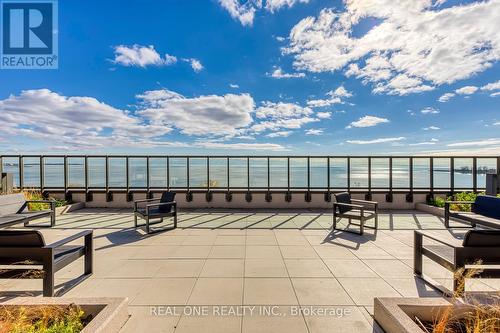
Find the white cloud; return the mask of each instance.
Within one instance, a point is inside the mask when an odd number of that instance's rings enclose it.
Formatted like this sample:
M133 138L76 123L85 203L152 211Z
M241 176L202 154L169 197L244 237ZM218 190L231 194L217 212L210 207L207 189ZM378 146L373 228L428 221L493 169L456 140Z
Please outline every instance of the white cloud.
M91 97L67 97L46 89L22 91L20 95L12 95L5 99L0 101L0 133L9 137L27 137L41 142L78 147L104 147L142 145L146 146L154 143L155 140L171 131L171 127L165 125L151 124L146 120L131 115L127 112L110 106Z
M500 92L497 92L490 94L490 97L495 97L500 96Z
M318 118L323 119L330 119L332 115L332 113L330 112L317 112L316 115Z
M289 136L294 132L290 131L280 131L276 132L273 132L266 135L266 137L272 138L281 137L287 137Z
M234 89L238 89L239 87L239 85L237 84L231 84L233 83L229 84L230 87Z
M456 95L454 94L456 93L446 93L442 95L438 100L438 101L443 103L447 102Z
M202 71L204 68L200 61L198 59L192 58L186 58L182 60L189 63L192 68L194 72L198 73Z
M284 42L286 39L286 38L281 36L277 36L276 39L276 40L280 42Z
M440 127L434 126L431 126L423 128L423 130L427 131L432 130L440 130Z
M324 131L323 129L309 129L305 131L306 136L307 135L311 135L318 136L323 135Z
M500 143L500 139L496 138L492 138L488 139L475 141L468 141L452 143L447 145L449 147L467 147L478 146L499 145Z
M200 143L196 145L206 148L215 149L223 149L246 150L254 150L275 151L283 151L288 150L281 145L277 144L269 143L230 143L210 142L205 143Z
M487 84L485 86L481 87L481 90L491 91L494 90L500 90L500 80L498 80L498 81Z
M432 107L427 107L421 110L422 115L423 114L437 114L441 112L437 109Z
M337 88L336 89L329 92L326 94L332 97L349 98L353 96L352 92L347 91L343 85L342 85Z
M128 46L122 45L116 46L114 51L115 55L114 63L125 66L135 66L144 68L148 66L163 66L175 64L177 62L177 58L174 56L166 54L163 59L158 52L154 48L154 46L142 46L136 44L132 46Z
M310 1L308 0L268 0L266 1L266 5L265 7L268 11L273 12L280 9L285 6L289 8L293 7L296 3L307 3Z
M351 122L349 126L345 127L348 128L354 128L352 127L359 128L372 127L382 123L387 123L390 121L387 119L374 116L364 116L359 119L359 120Z
M220 5L229 12L234 19L238 19L243 26L250 26L253 24L256 8L261 8L258 6L254 6L254 1L249 1L244 4L240 4L239 0L218 0Z
M316 122L320 119L316 118L306 116L306 117L286 119L279 119L267 121L263 121L252 126L248 129L252 132L258 133L269 130L270 131L276 131L282 129L299 129L306 124Z
M187 98L179 94L164 89L159 91L147 92L136 97L144 100L146 107L137 113L149 119L153 123L159 125L173 126L179 129L183 134L192 135L233 135L237 134L239 129L249 126L253 121L251 115L254 111L255 104L253 98L247 94L227 94L222 96L214 95L201 96L192 98ZM144 99L144 95L151 98Z
M276 103L267 101L262 103L262 106L256 110L256 117L261 119L266 118L279 119L290 118L294 118L302 116L307 116L313 113L312 109L308 107L302 107L297 104L280 102Z
M337 88L326 93L325 95L329 96L329 98L325 99L319 99L311 100L307 101L307 105L311 107L324 107L329 106L335 104L344 104L344 102L341 98L349 98L353 96L353 94L347 90L345 89L343 85L342 85Z
M396 142L402 141L406 139L405 137L391 137L389 138L381 138L370 140L348 140L346 141L347 143L360 145L371 144L383 143Z
M455 90L456 93L460 95L470 95L475 93L479 88L475 86L465 86L459 89Z
M500 121L498 121L493 124L495 126L500 126Z
M430 139L432 140L417 143L409 144L411 146L416 146L431 145L435 145L438 141L439 143L439 140L434 138Z
M293 78L301 78L305 77L305 74L303 73L298 72L298 73L284 73L280 67L277 67L270 75L268 72L268 75L274 78L280 79Z
M297 69L315 72L332 72L344 70L346 75L353 75L374 86L374 92L401 95L431 90L436 86L447 84L466 79L491 67L493 63L500 59L500 2L496 0L460 4L444 8L436 8L430 0L423 1L363 0L356 1L344 0L345 9L342 13L329 9L322 10L318 17L307 17L300 21L291 31L289 36L290 44L282 53L294 55L294 65ZM365 18L377 18L380 22L361 37L354 36L353 29Z
M254 19L256 11L262 9L264 0L218 0L219 4L230 13L231 17L240 21L243 26L252 26ZM272 13L284 7L290 8L299 3L308 3L310 0L267 0L264 7L268 11Z

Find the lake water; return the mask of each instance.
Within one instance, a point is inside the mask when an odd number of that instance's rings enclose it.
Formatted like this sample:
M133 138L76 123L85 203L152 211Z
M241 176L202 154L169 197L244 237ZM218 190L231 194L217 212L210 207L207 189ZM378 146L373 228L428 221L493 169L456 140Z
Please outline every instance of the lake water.
M168 167L166 158L149 158L150 187L167 187L167 174L170 187L188 187L187 158L170 158ZM44 158L44 187L64 187L64 158ZM247 158L229 158L229 184L231 188L247 188ZM269 183L271 188L288 188L287 158L270 158L270 166ZM326 188L328 184L328 169L327 158L310 158L310 188ZM267 158L251 158L249 167L250 173L249 182L251 188L266 188L268 183ZM364 158L351 158L350 167L350 184L352 188L368 188L368 160ZM389 158L372 158L371 169L372 188L389 188ZM207 160L203 158L189 158L189 187L207 187ZM129 158L129 187L147 187L147 163L145 158ZM454 163L455 167L455 188L473 188L472 165L472 158L462 159L457 158ZM307 169L307 158L290 158L290 187L307 188L308 184ZM330 158L330 188L347 188L347 158ZM210 187L228 187L227 158L210 158ZM105 158L88 158L89 188L105 187L106 174L105 169ZM126 158L109 158L109 187L126 187ZM68 158L68 186L80 188L85 186L85 175L84 158ZM428 158L414 158L413 175L414 188L428 188L430 184L430 167ZM393 158L393 188L409 188L409 160L404 158ZM450 188L450 160L445 158L434 158L434 188ZM24 169L24 187L40 187L40 172L39 159L26 157L23 161ZM477 163L480 171L477 176L478 188L485 187L485 170L496 172L496 159L479 158ZM15 186L19 185L18 158L3 158L3 170L14 174Z

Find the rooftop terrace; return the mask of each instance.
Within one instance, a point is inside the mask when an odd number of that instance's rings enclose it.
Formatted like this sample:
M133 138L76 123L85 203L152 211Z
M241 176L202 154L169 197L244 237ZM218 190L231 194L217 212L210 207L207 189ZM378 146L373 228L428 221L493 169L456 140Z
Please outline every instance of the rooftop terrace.
M72 284L70 279L81 273L81 262L76 262L56 274L56 282L63 297L82 296L113 296L128 297L131 317L122 331L129 332L378 332L372 317L374 297L389 296L411 296L426 297L439 295L430 287L414 277L412 270L413 260L413 229L430 229L453 236L458 232L444 229L442 218L416 211L381 211L378 232L369 230L362 236L331 230L331 211L281 210L185 210L180 213L178 229L148 236L140 229L133 229L133 216L130 209L83 209L58 217L56 228L43 231L48 240L78 229L94 229L95 253L95 268L92 276L72 289L63 290ZM40 295L42 280L0 280L0 299L23 295ZM223 316L213 315L214 308L222 311L221 305L232 305L243 311L245 306L271 310L275 315L260 315L256 312ZM435 279L444 284L451 285L451 274L431 262L424 261L425 270ZM499 290L499 280L473 280L474 285L466 288L477 290ZM189 314L198 306L207 306L210 316ZM305 312L319 309L336 310L336 315ZM175 306L175 313L165 313L167 307L159 308L155 306ZM305 313L295 313L300 307Z

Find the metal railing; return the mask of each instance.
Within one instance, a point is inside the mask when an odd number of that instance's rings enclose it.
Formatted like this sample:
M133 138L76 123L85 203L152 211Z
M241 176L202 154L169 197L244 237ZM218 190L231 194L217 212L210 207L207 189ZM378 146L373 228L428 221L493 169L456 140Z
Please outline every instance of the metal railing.
M412 200L412 193L452 193L459 191L481 191L485 189L485 172L500 172L500 156L361 156L183 156L145 155L0 155L0 171L13 173L16 187L20 189L32 188L46 192L63 192L69 195L76 192L106 192L110 201L114 192L124 191L130 194L134 192L152 192L172 189L181 192L298 192L323 192L327 193L340 191L363 192L369 197L374 193L387 193L389 202L393 193L407 193L407 200Z

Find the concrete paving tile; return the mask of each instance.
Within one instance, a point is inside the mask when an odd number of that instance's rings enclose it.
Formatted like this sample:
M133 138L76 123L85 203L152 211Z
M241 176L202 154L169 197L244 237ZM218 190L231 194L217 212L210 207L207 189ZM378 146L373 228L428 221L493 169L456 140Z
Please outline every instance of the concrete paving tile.
M292 278L292 284L294 288L300 305L353 305L354 303L337 280L334 278Z
M148 279L144 284L140 291L131 302L132 305L185 305L191 293L196 281L196 278L156 278L152 279Z
M191 295L188 301L189 305L242 305L243 289L243 278L198 278L198 279Z
M245 277L288 277L287 269L282 259L245 259Z
M290 277L332 277L332 274L322 260L318 259L285 259L285 264L287 268Z
M297 305L297 299L290 281L288 278L245 278L244 295L243 301L245 305Z
M244 265L244 259L207 259L200 275L200 277L243 277Z

